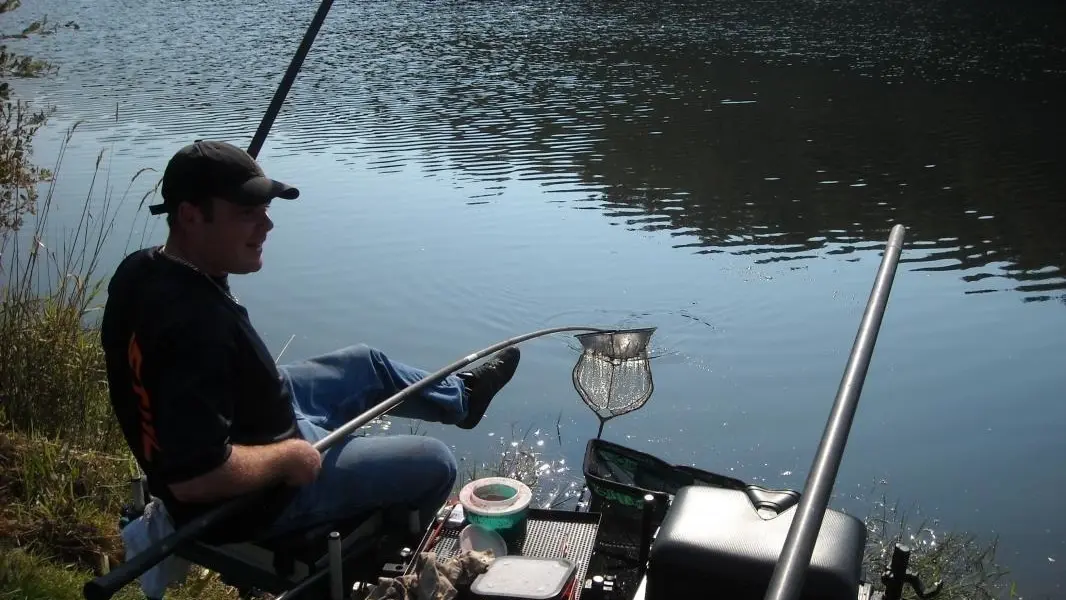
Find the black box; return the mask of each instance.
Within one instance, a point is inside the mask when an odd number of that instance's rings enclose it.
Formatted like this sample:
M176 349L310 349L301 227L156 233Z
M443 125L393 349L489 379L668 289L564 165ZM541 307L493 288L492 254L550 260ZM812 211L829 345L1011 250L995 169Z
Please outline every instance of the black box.
M797 507L794 503L779 514L771 510L760 511L754 504L759 498L760 487L749 491L689 485L679 491L663 522L650 551L645 600L674 600L681 598L719 597L734 600L763 600ZM805 600L855 600L859 589L866 531L862 522L854 517L832 510L826 510L801 597Z

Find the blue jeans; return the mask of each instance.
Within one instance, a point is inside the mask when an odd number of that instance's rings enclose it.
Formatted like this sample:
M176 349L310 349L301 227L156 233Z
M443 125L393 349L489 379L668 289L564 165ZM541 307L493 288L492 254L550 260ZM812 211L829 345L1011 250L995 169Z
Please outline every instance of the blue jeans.
M352 433L324 452L322 469L315 481L302 487L286 509L263 534L268 537L358 514L376 508L400 506L420 510L423 524L427 525L450 494L457 476L457 464L452 452L444 443L431 437L414 435L360 436ZM290 390L298 426L304 438L313 443L327 436L330 432L404 388L426 376L427 372L391 360L378 350L362 345L355 345L293 364L279 366L282 378ZM390 415L454 425L466 415L466 401L461 380L452 375L393 408Z

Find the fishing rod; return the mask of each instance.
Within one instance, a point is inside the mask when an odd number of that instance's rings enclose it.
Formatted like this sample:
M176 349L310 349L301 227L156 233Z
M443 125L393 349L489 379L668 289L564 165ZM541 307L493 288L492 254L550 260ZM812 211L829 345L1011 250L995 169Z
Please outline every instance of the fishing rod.
M196 538L203 535L211 526L260 500L268 490L261 490L232 499L205 513L109 572L86 583L83 588L83 596L88 600L107 600L126 585ZM590 327L565 326L539 330L508 339L466 356L429 375L354 418L313 445L321 454L351 432L382 416L414 394L494 352L530 339L567 331L580 331L611 334L623 331ZM267 136L332 5L334 0L322 0L293 57L247 149L249 155L256 159Z
M905 229L903 225L897 224L892 228L834 403L798 505L795 517L789 529L764 600L795 600L800 597L813 551L838 471L885 310L901 252Z
M263 490L234 498L197 517L181 528L175 531L109 572L86 583L83 588L83 595L86 600L107 600L125 586L176 551L204 534L213 525L260 500L270 490ZM412 384L354 418L314 444L315 449L322 453L351 432L382 416L416 393L475 362L505 348L531 339L567 331L582 331L612 335L625 334L628 330L598 328L583 326L562 326L538 330L510 338L463 357Z
M333 3L333 0L322 0L312 20L275 93L268 108L255 133L247 151L253 158L257 157L297 75Z
M86 598L108 598L119 589L172 553L182 544L205 531L207 527L217 520L225 517L248 505L256 498L257 494L250 494L220 508L216 513L209 513L196 520L186 536L184 529L105 575L89 582L84 586L83 593ZM285 72L251 141L247 151L253 158L257 157L306 58L333 4L333 0L322 0Z

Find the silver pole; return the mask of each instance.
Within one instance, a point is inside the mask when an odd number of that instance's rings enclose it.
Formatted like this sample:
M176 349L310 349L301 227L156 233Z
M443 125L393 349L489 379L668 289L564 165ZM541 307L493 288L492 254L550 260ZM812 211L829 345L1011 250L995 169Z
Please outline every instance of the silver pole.
M826 426L795 515L771 579L765 600L797 600L800 596L813 551L838 471L886 306L901 251L905 230L903 225L898 224L893 227L844 372L829 419Z
M329 565L331 580L331 596L332 600L344 600L342 564L341 560L342 556L341 539L339 532L333 531L329 533L328 547L329 557Z
M145 509L144 492L144 481L139 475L138 477L131 479L131 505L134 512L142 515Z
M232 515L262 498L262 490L228 500L197 517L189 523L143 550L128 561L122 563L108 573L88 581L83 587L83 597L87 600L108 600L123 587L184 545L195 539L217 522ZM323 452L352 432L383 415L423 389L440 381L463 368L504 348L532 339L560 332L579 331L608 333L621 331L583 326L562 326L535 331L513 337L468 355L426 376L401 390L379 404L368 409L314 444L316 450Z
M616 331L584 326L560 326L536 331L509 338L461 358L413 383L379 404L365 411L312 445L322 453L354 431L375 419L383 416L408 398L425 388L442 380L449 375L475 362L507 347L515 345L524 341L560 332L581 331L606 333Z

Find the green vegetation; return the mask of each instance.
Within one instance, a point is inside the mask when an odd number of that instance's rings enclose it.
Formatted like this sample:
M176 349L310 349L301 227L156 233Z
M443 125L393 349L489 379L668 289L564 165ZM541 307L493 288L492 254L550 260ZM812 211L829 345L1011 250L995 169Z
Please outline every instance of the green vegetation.
M937 600L986 600L1014 597L1013 586L1008 587L1007 570L997 563L995 557L996 541L984 542L973 535L965 533L936 531L929 523L923 521L912 524L910 514L896 503L891 505L883 493L871 505L871 511L865 518L868 535L864 564L869 579L874 580L887 568L896 542L906 545L912 549L909 569L916 573L927 588L931 588L936 581L944 582ZM904 599L915 596L905 594Z
M105 560L110 566L123 560L124 552L117 528L117 516L128 491L127 483L135 465L127 454L89 449L85 446L18 431L8 423L0 431L0 541L0 598L81 599L81 586L92 576L100 573ZM236 592L218 582L217 577L198 568L187 582L167 597L212 599L237 598ZM139 598L137 585L130 585L117 598Z
M0 340L0 454L0 598L81 599L81 585L106 564L121 562L124 553L117 527L117 513L126 496L126 484L135 465L110 414L102 353L93 316L102 280L96 274L101 248L114 223L110 194L99 203L90 187L75 229L54 243L46 237L49 213L55 201L54 185L64 153L61 148L54 170L42 168L32 163L32 141L53 110L32 108L28 102L13 99L9 79L49 75L56 69L48 63L10 52L0 45ZM216 576L197 570L187 583L167 597L215 599L236 598L236 593L219 583ZM58 28L43 19L4 39L53 34ZM19 0L2 0L0 14L16 10ZM116 597L130 599L141 597L135 584ZM27 217L36 217L35 227L27 231ZM42 199L38 187L51 183Z
M35 77L55 72L55 67L47 62L9 52L6 45L0 45L0 235L21 227L23 214L34 212L37 196L36 184L50 179L51 173L31 163L31 142L38 129L44 124L52 110L31 111L28 104L20 100L12 102L9 78ZM57 27L47 27L47 19L33 22L18 34L4 35L3 39L24 38L34 35L47 35L55 32ZM19 7L21 0L0 0L0 14L10 13Z
M0 598L79 599L85 579L124 558L117 526L118 511L126 498L128 477L136 467L112 418L108 403L104 363L95 320L103 278L98 274L100 250L113 227L115 208L109 191L99 202L92 186L87 192L76 227L61 240L48 240L45 226L56 199L54 192L66 142L51 170L33 165L31 142L51 111L32 111L26 102L11 100L7 78L40 76L54 70L52 66L25 56L16 56L0 45L0 206L0 340L0 461ZM944 600L1004 597L1003 573L994 563L993 546L981 546L968 536L948 534L933 544L916 544L912 563L925 580L945 579ZM501 439L497 462L464 468L463 482L492 473L519 478L538 490L538 504L553 505L573 497L581 473L553 477L562 468L544 458L543 439L530 440L530 430ZM867 557L868 572L875 580L887 561L893 541L911 536L905 515L881 501L879 513L867 519L871 533ZM216 575L195 568L188 581L167 597L212 599L235 598L235 591L219 583ZM55 32L39 20L11 38ZM0 1L0 14L18 8L18 0ZM137 585L130 585L117 597L138 598ZM36 216L36 226L28 233L24 226L27 215ZM51 183L42 199L38 197L38 185Z

